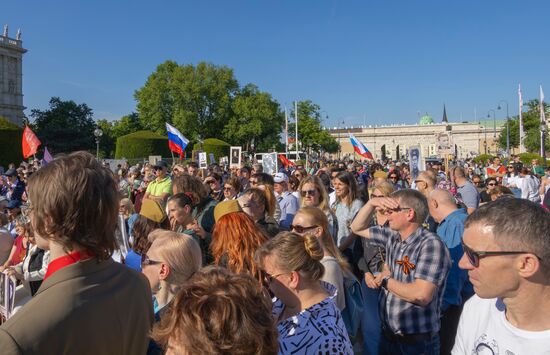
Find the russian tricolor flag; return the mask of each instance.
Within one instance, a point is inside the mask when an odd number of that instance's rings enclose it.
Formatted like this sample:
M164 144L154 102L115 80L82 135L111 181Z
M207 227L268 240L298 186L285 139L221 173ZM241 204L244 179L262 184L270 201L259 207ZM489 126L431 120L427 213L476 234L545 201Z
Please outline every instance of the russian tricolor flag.
M168 136L169 149L173 152L178 153L182 158L184 155L184 151L189 141L188 139L184 137L178 129L167 123L166 125Z
M354 151L361 156L365 158L373 160L374 159L370 151L359 141L350 133L349 135L350 137L351 143L354 148Z

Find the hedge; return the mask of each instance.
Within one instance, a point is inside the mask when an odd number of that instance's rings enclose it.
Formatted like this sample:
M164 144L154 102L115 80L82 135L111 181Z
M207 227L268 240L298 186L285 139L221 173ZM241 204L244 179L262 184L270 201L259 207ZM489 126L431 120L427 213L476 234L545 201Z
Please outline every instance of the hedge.
M17 166L23 160L22 149L22 135L23 129L5 118L0 117L0 165L6 167L10 163L15 163Z
M116 144L115 158L120 159L125 158L129 159L138 158L146 158L151 155L159 155L163 157L167 157L172 156L168 147L168 138L151 131L139 131L118 138Z
M532 159L533 160L537 159L540 166L544 165L544 163L543 159L539 154L533 153L522 153L518 154L519 157L521 162L525 165L531 166Z
M477 156L472 160L477 163L483 163L483 164L488 160L492 161L495 157L494 155L486 154L482 154Z
M219 161L220 157L229 156L230 144L218 139L214 138L208 138L203 141L202 144L198 143L194 144L193 149L193 157L196 151L203 151L207 153L207 160L209 164L210 162L209 154L213 153L217 163Z

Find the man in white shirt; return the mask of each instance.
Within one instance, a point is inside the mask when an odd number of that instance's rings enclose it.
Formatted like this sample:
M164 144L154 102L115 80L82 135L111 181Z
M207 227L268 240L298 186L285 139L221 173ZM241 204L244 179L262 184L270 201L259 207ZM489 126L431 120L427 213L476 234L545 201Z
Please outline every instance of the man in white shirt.
M503 197L478 209L466 220L463 240L464 254L459 263L460 267L467 270L476 294L466 303L460 321L452 354L504 354L508 355L519 354L550 354L550 214L538 204L524 199Z

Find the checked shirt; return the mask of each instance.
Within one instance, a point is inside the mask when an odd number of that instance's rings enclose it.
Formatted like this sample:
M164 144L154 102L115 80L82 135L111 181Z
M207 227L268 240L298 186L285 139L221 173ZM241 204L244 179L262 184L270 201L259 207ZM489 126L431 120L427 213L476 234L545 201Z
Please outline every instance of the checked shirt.
M451 266L451 261L447 247L437 235L420 227L403 242L398 233L386 227L375 226L368 229L372 240L386 247L386 263L391 271L391 278L403 283L413 283L417 278L434 283L437 287L437 292L430 303L424 307L405 301L387 290L382 289L380 293L379 304L380 317L384 328L395 334L411 334L437 332L440 328L440 314L446 278ZM410 263L414 264L414 268L409 268L408 275L404 270L403 259L409 258Z

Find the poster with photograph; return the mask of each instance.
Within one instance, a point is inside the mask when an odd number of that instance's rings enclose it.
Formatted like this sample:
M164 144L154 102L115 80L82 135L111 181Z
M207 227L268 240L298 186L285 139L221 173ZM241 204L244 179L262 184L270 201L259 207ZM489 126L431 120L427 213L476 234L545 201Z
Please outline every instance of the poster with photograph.
M272 175L278 172L278 159L276 151L275 153L269 153L263 154L262 159L262 164L264 173L266 173L270 175Z
M208 167L207 158L207 153L205 152L200 152L199 155L199 168L201 169L205 169Z
M447 132L438 132L440 133L436 133L436 147L438 155L443 156L444 156L448 154L453 154L452 148L451 135Z
M0 323L2 323L9 319L13 310L15 302L16 280L3 273L0 273Z
M215 164L216 162L215 158L214 153L209 153L209 158L210 164Z
M419 146L413 146L409 148L409 163L411 178L413 182L417 177L420 171L421 171L425 170L422 158L421 149Z
M240 168L241 164L241 152L242 148L241 147L231 146L230 149L230 168Z

